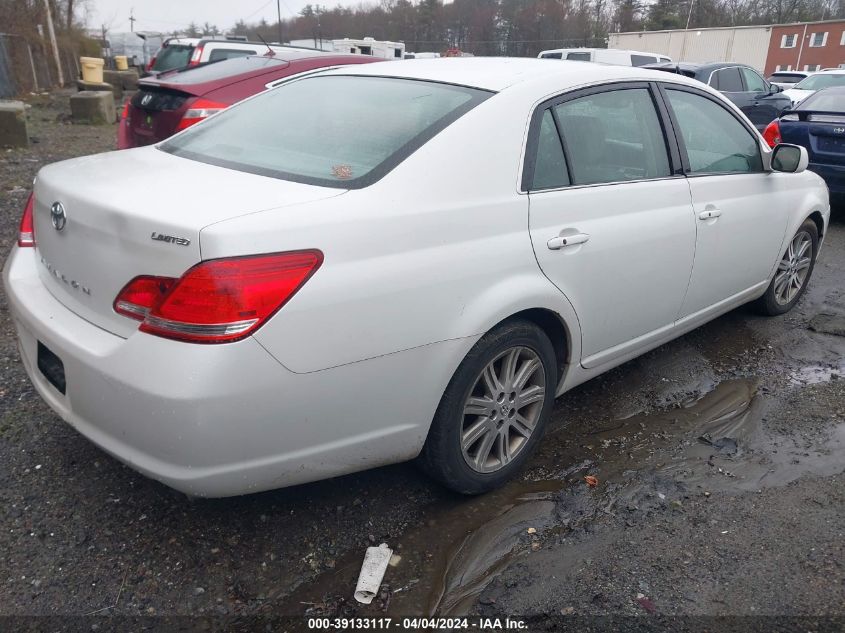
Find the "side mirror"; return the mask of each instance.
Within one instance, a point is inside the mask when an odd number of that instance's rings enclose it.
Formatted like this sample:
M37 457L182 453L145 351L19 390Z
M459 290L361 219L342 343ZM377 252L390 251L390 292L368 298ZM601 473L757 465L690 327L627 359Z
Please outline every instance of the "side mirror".
M789 144L778 144L774 149L771 158L771 166L773 171L789 173L799 173L805 171L809 162L809 157L806 148L797 145Z
M779 93L785 91L782 87L775 84L769 84L769 90L770 94L774 94Z

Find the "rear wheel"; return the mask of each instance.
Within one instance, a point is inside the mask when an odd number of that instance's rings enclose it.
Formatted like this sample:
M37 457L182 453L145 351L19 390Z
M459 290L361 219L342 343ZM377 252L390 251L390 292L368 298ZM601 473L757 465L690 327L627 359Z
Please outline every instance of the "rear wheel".
M466 494L478 494L500 486L520 470L533 451L542 434L553 404L557 381L556 356L552 345L545 333L532 322L514 321L497 327L479 340L461 364L449 384L441 400L420 459L423 469L450 489Z
M766 292L757 302L758 309L764 314L773 316L783 314L791 310L805 292L813 271L818 247L818 230L815 223L809 219L804 222L790 241L786 250L779 261L775 275Z

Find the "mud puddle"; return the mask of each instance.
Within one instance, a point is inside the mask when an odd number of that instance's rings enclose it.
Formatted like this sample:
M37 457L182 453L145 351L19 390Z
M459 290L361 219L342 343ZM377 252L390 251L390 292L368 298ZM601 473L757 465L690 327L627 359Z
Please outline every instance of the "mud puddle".
M743 491L783 485L807 473L825 475L840 472L845 466L845 423L831 427L824 438L810 441L768 433L763 424L772 402L763 395L755 378L723 381L697 399L680 401L671 409L598 423L588 408L580 412L565 426L547 435L524 478L497 491L477 498L455 497L427 508L420 522L391 544L397 556L387 571L380 595L367 607L351 599L364 551L349 552L332 572L324 573L289 596L271 601L311 615L422 614L457 615L469 612L483 589L518 557L527 555L551 537L587 526L610 514L678 503L686 496L721 491ZM598 478L598 485L592 488L585 480L586 474Z

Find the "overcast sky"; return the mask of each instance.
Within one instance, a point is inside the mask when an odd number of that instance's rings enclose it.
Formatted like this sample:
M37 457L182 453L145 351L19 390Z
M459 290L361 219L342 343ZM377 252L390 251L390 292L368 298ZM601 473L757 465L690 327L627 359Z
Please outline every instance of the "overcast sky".
M168 32L185 27L192 21L200 25L207 21L224 31L231 28L238 19L243 19L249 23L258 21L263 17L272 23L276 18L276 0L87 0L87 25L91 28L98 28L104 24L111 31L130 31L129 12L134 8L136 30L162 31ZM282 19L298 14L308 2L334 6L338 1L290 0L280 0ZM358 0L341 0L341 4L358 4Z

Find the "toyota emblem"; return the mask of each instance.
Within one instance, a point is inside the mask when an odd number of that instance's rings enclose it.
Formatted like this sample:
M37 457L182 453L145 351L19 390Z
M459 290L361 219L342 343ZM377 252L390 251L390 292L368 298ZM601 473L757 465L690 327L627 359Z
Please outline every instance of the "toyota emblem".
M54 228L58 231L64 230L67 220L66 212L62 203L57 201L51 207L51 221Z

